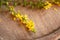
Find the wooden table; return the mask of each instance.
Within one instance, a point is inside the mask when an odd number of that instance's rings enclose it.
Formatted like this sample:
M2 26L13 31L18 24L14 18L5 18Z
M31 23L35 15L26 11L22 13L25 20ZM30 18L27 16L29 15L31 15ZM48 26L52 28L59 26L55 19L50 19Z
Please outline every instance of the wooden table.
M9 14L9 12L0 12L0 40L57 40L57 38L59 38L59 35L60 35L60 7L54 5L54 6L52 6L50 9L46 10L45 9L30 9L26 7L21 7L21 6L19 6L15 8L16 12L17 10L20 10L20 12L24 15L24 14L27 14L29 18L33 20L35 24L36 33L29 32L26 30L25 26L22 24L17 23L16 21L13 21L11 15ZM55 9L55 8L57 8ZM5 10L5 9L4 10ZM56 10L57 9L57 10Z

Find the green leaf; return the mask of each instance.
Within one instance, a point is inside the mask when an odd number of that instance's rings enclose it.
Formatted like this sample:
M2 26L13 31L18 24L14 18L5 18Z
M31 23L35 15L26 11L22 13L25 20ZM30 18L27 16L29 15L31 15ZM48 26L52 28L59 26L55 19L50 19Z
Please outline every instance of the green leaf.
M32 8L32 10L35 6L35 2L34 4L31 0L29 4Z
M0 8L2 4L1 0L0 1Z
M37 7L40 8L42 8L44 6L44 2L42 1L38 1L37 3Z
M33 29L32 32L36 33L36 31L37 30Z
M23 2L23 6L27 6L28 2L25 0Z
M16 6L18 4L15 2L13 2L13 6Z

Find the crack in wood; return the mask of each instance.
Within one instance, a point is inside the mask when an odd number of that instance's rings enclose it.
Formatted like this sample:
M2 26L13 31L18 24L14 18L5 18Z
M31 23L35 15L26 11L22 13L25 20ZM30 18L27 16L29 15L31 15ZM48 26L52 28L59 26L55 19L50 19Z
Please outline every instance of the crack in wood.
M35 39L37 39L45 37L54 33L60 29L60 25L59 27L48 34L44 35L43 36L34 38Z

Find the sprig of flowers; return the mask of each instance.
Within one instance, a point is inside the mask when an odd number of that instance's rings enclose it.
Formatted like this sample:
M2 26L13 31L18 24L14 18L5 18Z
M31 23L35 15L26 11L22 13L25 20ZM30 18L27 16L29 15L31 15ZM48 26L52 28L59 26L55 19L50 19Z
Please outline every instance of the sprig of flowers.
M60 0L52 0L53 3L58 5L59 7L60 5Z
M30 21L27 15L21 15L21 14L18 10L17 14L14 10L14 7L10 6L9 9L10 7L10 12L11 10L13 17L14 15L14 20L18 19L20 22L26 25L26 29L27 27L29 31L36 32L34 27L34 23L31 19Z
M35 3L31 1L29 3L27 3L27 1L26 0L24 1L24 4L26 6L30 5L31 8L37 7L37 8L45 8L45 9L48 9L51 8L52 4L49 2L48 1L45 2L41 0L39 0L38 2ZM27 4L28 4L28 5Z
M53 5L47 1L45 2L41 0L38 0L40 1L33 3L35 2L30 1L28 4L26 0L25 0L24 4L28 5L26 4L30 5L31 8L37 7L38 8L43 8L48 9Z
M29 2L27 0L23 0L23 2L20 1L15 1L15 0L13 1L11 0L11 4L13 4L13 6L16 6L19 5L19 4L25 7L26 6L30 8L31 7L31 8L40 8L41 9L41 8L48 9L51 8L52 5L52 1L54 4L56 4L60 6L60 0L52 0L51 3L49 1L43 1L43 0L40 0L36 2L30 1ZM6 1L3 0L2 1L0 0L1 3L0 3L0 7L1 7L1 5L6 4L7 5L8 3L10 3L10 2L8 2L8 0ZM4 2L3 1L4 1Z
M5 2L6 6L12 14L14 17L13 19L16 20L18 19L19 21L25 25L26 25L26 27L29 31L36 32L34 26L34 22L33 21L29 19L27 15L22 15L19 11L17 12L14 11L14 7L13 6L9 6L9 2L5 1L7 2ZM1 7L3 4L2 2L2 4Z
M47 9L51 8L52 4L47 1L46 0L44 8Z

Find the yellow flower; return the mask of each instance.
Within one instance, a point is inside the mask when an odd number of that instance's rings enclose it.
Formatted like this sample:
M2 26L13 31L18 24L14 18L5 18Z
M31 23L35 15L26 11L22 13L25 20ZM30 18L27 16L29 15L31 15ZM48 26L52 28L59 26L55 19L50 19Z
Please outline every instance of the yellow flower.
M46 6L43 7L46 9L48 9L53 5L47 1L45 4Z
M25 15L22 17L26 20L28 20L28 16L26 15Z
M29 31L36 32L35 28L31 27L29 30Z
M16 12L16 16L18 19L21 15L19 11L19 9L17 13Z
M56 2L56 4L60 4L59 2Z
M34 24L32 20L30 20L26 23L27 25L25 26L30 27L32 27L33 26L34 28Z
M13 20L16 21L16 18L14 16Z
M31 20L29 20L27 15L21 15L19 11L16 13L14 12L13 8L11 8L12 14L14 17L15 15L14 20L15 21L17 17L23 24L25 24L29 31L35 32L34 26L34 22ZM13 11L12 12L12 10L13 10Z
M14 15L18 18L22 15L19 14Z
M9 6L11 12L12 10L13 12L14 8L13 6Z
M34 29L34 27L30 27L29 29L30 31Z
M7 6L9 3L10 2L6 2Z
M54 2L59 6L60 6L60 2Z
M32 20L29 20L26 24L26 26L29 30L30 31L34 31L34 24Z
M19 19L20 20L22 20L22 16L24 15L20 15L18 12L18 15L17 13L15 17Z
M27 21L29 20L27 15L24 15L22 18L22 22L25 23L29 22Z
M53 2L59 6L60 6L60 1L58 0L52 0Z
M12 16L13 15L16 13L12 12Z

